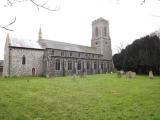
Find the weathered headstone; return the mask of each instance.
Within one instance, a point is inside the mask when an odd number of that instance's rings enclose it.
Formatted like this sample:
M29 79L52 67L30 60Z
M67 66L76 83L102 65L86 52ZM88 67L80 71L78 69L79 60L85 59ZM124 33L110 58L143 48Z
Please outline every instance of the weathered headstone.
M85 72L84 74L84 78L86 78L87 77L87 73Z
M152 79L153 79L154 75L153 77L153 72L151 71L149 71L149 78Z
M122 70L120 72L122 76L124 73L124 71Z
M76 74L73 74L72 76L72 80L75 80L76 78Z
M46 77L49 78L50 78L49 74L47 74Z
M131 75L132 71L128 71L126 75L128 79L129 78L133 78L132 77Z
M136 72L131 72L131 78L135 78L136 76Z
M119 78L123 77L122 76L120 71L117 71L117 77Z

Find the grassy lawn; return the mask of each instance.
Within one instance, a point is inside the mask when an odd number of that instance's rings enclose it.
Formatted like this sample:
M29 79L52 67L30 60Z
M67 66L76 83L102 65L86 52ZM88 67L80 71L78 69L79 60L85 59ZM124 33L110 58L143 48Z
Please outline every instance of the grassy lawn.
M71 77L61 77L46 79L48 78L32 77L6 78L0 78L0 120L160 120L160 77L156 77L152 80L149 79L148 76L138 76L134 79L126 79L125 77L119 78L115 75L103 74L101 75L96 75L88 76L85 78L81 78L77 77L74 81Z

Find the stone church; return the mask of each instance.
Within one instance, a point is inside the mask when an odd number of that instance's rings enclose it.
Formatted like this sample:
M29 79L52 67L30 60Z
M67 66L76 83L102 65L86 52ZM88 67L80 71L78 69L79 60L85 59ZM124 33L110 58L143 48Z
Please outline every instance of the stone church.
M77 74L93 74L110 72L113 68L112 55L111 42L109 32L109 25L108 21L102 18L101 18L94 20L92 23L92 34L91 47L73 44L55 41L51 40L43 39L42 36L41 28L40 27L39 33L39 37L37 41L19 39L10 37L8 34L6 38L5 48L3 70L3 76L48 76L46 77L55 76L61 76Z

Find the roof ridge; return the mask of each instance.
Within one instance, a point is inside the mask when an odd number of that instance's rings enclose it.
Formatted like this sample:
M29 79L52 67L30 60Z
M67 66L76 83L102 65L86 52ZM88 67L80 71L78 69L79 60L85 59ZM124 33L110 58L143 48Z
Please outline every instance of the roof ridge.
M66 44L79 46L84 47L93 48L94 50L94 47L83 45L76 44L72 43L64 42L55 40L43 39L42 40L52 41L50 42L52 42L65 43ZM96 48L95 47L95 49L96 49Z

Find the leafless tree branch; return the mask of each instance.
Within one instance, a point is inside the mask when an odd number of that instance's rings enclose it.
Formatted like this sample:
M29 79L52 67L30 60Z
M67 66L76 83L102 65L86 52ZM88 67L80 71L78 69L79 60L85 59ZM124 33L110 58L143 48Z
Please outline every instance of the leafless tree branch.
M57 11L58 10L57 6L55 9L49 9L51 8L44 6L49 2L47 1L43 4L41 5L37 3L33 0L28 0L31 2L36 6L39 11L39 8L41 8L51 11Z
M120 53L124 48L124 44L122 43L121 42L119 46L117 46L117 53Z
M48 2L48 0L47 0L42 4L38 4L40 3L35 2L35 0L7 0L7 5L5 6L12 6L16 3L19 3L29 1L30 2L37 7L38 10L41 8L45 9L49 11L56 11L60 9L56 7L55 9L52 9L46 6Z
M15 31L13 30L9 28L7 28L16 22L16 16L13 21L6 25L2 26L0 24L0 28L10 31Z
M52 9L46 6L48 2L48 0L46 0L43 4L39 4L36 2L34 1L36 0L5 0L7 1L7 5L5 5L5 7L8 6L13 6L14 4L28 1L30 2L37 7L38 11L41 7L42 8L49 11L55 11L59 10L59 6L57 9L57 7L54 9ZM5 26L1 25L0 24L0 28L10 31L12 31L14 30L7 28L16 22L16 16L15 19L13 21L6 25Z
M143 0L141 3L142 6L146 1L147 0Z
M160 17L160 15L154 15L152 14L153 17Z
M145 2L146 4L146 0L142 0L141 4L142 6ZM156 0L159 1L160 1L160 0Z

